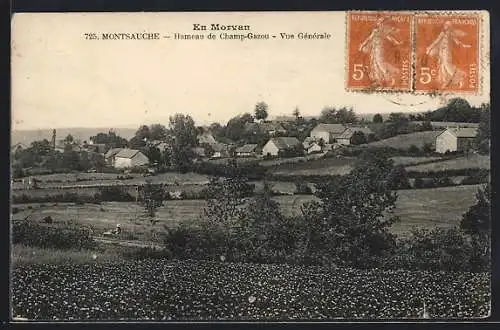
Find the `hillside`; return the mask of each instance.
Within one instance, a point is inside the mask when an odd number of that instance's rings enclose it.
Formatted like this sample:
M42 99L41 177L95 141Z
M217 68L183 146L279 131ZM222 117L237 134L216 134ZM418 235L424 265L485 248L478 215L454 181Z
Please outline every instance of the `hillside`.
M408 149L412 145L422 148L426 143L430 143L435 148L435 140L437 136L442 132L440 131L425 131L423 132L418 132L407 134L398 135L387 139L370 143L362 146L377 147L389 147L399 149Z
M18 143L22 143L28 145L32 142L38 140L46 139L50 140L52 136L52 129L40 129L38 130L13 130L11 133L11 145ZM93 136L100 132L108 132L110 128L56 128L57 139L62 139L70 133L75 138L82 141L89 140L90 136ZM113 129L118 135L128 140L133 137L137 129L135 128L116 128L118 129Z

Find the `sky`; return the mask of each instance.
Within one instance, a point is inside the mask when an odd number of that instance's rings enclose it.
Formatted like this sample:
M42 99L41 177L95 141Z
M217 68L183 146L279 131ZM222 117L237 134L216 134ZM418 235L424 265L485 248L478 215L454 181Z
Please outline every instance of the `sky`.
M15 14L12 21L12 130L72 127L136 127L141 124L161 123L168 124L168 117L175 113L190 114L198 125L220 122L225 123L237 114L252 112L256 103L262 100L269 105L269 116L290 115L297 106L305 117L318 115L325 106L351 106L358 113L418 112L435 109L456 95L441 97L417 96L405 94L377 93L369 95L345 91L346 18L344 12L298 12L236 13L29 13ZM252 32L259 34L300 33L330 33L330 40L283 40L279 38L268 40L174 40L173 34L210 33L196 31L192 29L194 23L249 24ZM483 31L482 92L477 95L464 97L474 106L489 101L489 71L488 21L486 16ZM84 33L104 33L108 32L149 32L172 36L170 39L150 40L85 40Z

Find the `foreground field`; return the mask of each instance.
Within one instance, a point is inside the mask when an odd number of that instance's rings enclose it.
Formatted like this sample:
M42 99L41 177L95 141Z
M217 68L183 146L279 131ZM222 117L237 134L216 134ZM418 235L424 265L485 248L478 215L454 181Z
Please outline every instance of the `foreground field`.
M14 214L14 219L21 219L31 213L34 220L38 220L50 215L56 222L65 221L72 221L91 226L98 234L115 227L117 223L120 223L125 234L130 235L130 239L149 239L153 230L161 230L164 224L170 227L179 225L181 223L196 224L203 215L204 200L178 200L176 201L166 201L163 207L159 208L158 216L160 223L152 227L145 221L140 218L143 211L141 207L133 203L111 202L100 205L88 204L84 205L66 204L47 204L41 208L39 204L27 205L17 205L21 212ZM462 215L469 207L475 203L475 194L479 185L469 185L440 188L403 190L398 191L395 214L401 218L401 222L393 224L392 231L399 234L408 232L412 227L419 226L431 227L436 225L441 226L449 226L458 225ZM279 203L284 214L289 215L299 214L302 204L315 198L311 195L297 195L293 196L278 196L274 198Z
M46 320L118 320L122 319L161 320L322 320L341 318L421 318L424 299L430 318L477 318L488 316L490 299L489 275L481 273L424 272L339 269L329 269L308 266L239 264L218 262L170 261L160 260L116 263L101 263L98 255L94 262L81 265L34 265L13 268L13 315L29 319Z

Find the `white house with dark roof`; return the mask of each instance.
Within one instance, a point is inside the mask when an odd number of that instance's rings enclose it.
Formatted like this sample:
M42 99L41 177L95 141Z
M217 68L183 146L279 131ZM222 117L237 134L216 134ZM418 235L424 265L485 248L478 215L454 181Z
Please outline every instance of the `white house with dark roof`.
M368 137L368 135L373 134L372 130L370 128L366 127L349 127L341 134L336 139L338 144L345 145L350 145L351 143L352 136L353 136L355 132L361 132L366 136L364 137Z
M114 159L114 168L128 168L141 166L148 165L149 161L148 157L144 155L141 151L133 149L122 149L117 153L115 154Z
M338 137L346 130L345 126L341 124L318 124L311 132L309 136L317 140L322 139L326 143L331 143L335 142Z
M471 148L475 137L476 137L478 129L471 127L465 128L448 128L439 134L436 138L436 152L441 153L451 152L458 151L463 151Z
M106 152L104 156L105 160L108 165L114 166L114 163L116 154L120 152L123 148L111 148Z
M302 144L297 138L293 137L275 137L277 138L272 138L266 143L262 149L262 155L266 156L270 155L271 156L277 156L281 150L282 151L288 150L299 147L303 148Z

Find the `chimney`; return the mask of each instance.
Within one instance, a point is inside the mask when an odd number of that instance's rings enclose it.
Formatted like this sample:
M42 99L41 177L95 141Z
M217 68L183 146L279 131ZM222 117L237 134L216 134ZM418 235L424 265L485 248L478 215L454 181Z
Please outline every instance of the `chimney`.
M52 147L54 151L56 147L56 129L53 129L52 138Z

